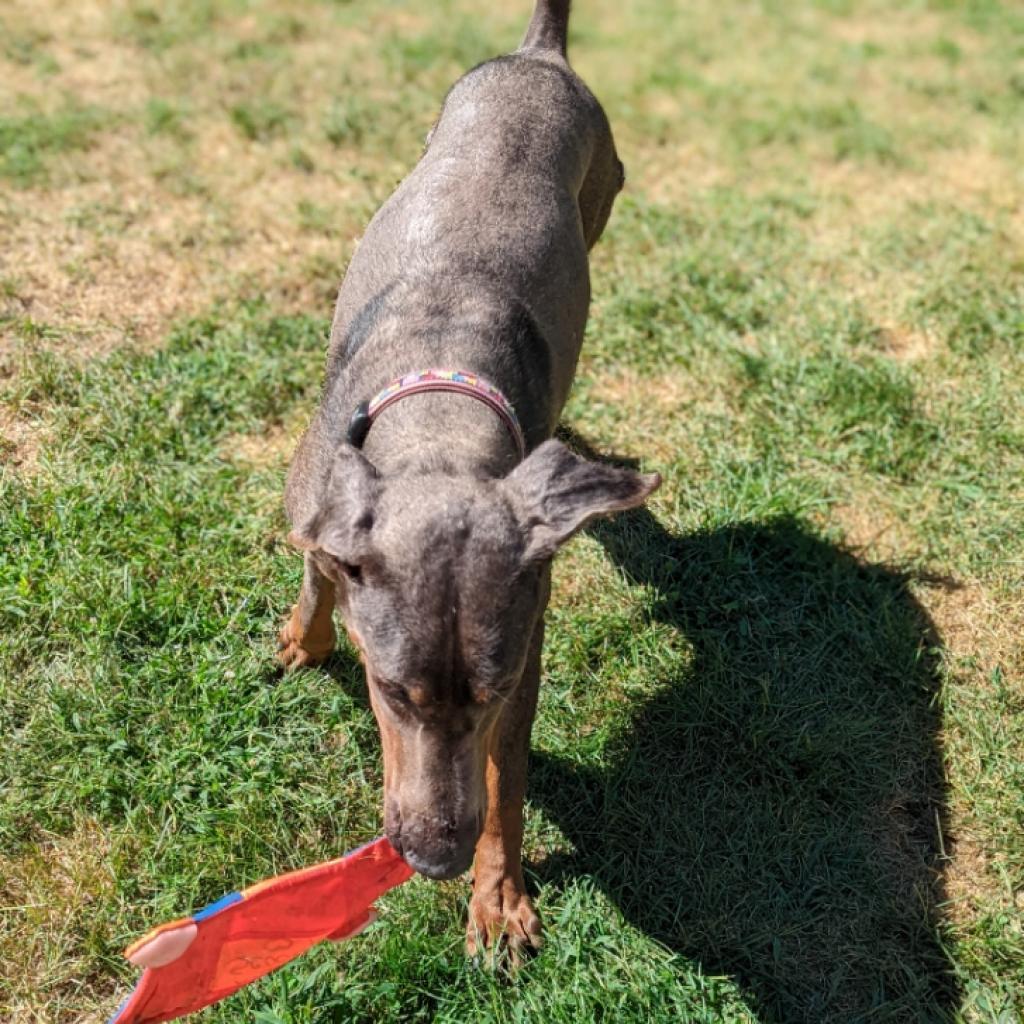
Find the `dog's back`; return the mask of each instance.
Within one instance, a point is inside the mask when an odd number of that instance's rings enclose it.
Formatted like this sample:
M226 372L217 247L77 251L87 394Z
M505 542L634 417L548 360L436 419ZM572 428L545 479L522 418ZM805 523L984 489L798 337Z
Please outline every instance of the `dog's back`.
M470 71L450 89L420 161L370 223L340 289L328 364L351 382L362 378L364 359L377 371L386 355L386 343L360 353L369 318L390 316L403 324L402 358L409 359L409 336L430 306L445 319L451 339L459 336L461 323L493 319L509 301L522 303L550 350L554 388L548 398L559 410L569 390L590 303L587 252L602 232L623 177L607 120L598 102L564 58L568 5L540 2L520 50L487 62Z

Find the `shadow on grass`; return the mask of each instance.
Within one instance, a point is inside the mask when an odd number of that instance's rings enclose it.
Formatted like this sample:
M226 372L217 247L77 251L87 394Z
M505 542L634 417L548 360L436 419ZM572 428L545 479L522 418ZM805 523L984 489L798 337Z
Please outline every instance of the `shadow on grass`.
M591 529L629 579L655 588L658 617L682 631L695 652L688 673L665 680L657 696L635 710L630 726L609 747L599 768L547 753L533 754L529 794L569 836L578 853L545 861L535 869L544 882L582 873L593 876L637 928L699 963L706 974L732 976L740 985L761 1021L941 1021L952 1017L960 997L940 940L943 888L940 854L945 809L935 632L900 572L861 561L790 522L739 525L685 537L672 536L644 509ZM579 437L569 439L576 449L595 457Z

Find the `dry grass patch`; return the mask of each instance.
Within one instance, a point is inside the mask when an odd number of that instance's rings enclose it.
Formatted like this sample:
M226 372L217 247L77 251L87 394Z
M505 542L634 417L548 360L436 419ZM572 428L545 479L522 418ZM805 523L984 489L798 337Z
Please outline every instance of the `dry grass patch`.
M693 372L668 370L656 376L647 376L628 368L622 368L589 376L581 406L583 413L581 428L589 436L587 423L591 420L600 423L600 434L592 437L611 453L638 458L649 468L671 463L688 451L695 459L700 454L699 447L688 431L677 428L689 415L709 417L728 414L730 406L728 393L722 385Z
M849 500L831 506L826 520L840 529L845 547L858 557L870 562L898 567L910 563L923 554L923 546L909 525L906 511L896 506L886 494L878 491L860 492Z
M0 471L7 468L12 468L23 474L31 472L36 465L44 436L40 425L17 416L7 408L0 406Z
M879 326L881 349L897 361L921 361L939 353L940 339L912 318L911 302L935 277L955 272L957 260L1001 262L1000 254L1024 250L1024 177L1009 159L981 147L941 152L922 167L882 170L846 163L817 165L808 183L815 197L814 211L805 224L814 276L826 287L839 287L861 307L867 320ZM971 223L978 234L973 239L955 235ZM890 234L893 223L907 225L900 235Z
M707 382L698 380L690 373L671 371L652 377L626 368L595 376L587 393L588 404L596 406L610 405L633 414L653 410L671 414L679 414L689 405L698 402L706 404L713 395L723 412L727 406L721 390L709 388Z
M0 984L2 1019L19 1024L68 1024L96 1020L95 1004L114 999L110 978L95 975L96 946L106 939L103 920L96 908L113 897L117 875L111 864L111 838L97 822L82 818L67 836L45 836L30 852L14 858L0 858Z
M989 588L977 582L970 582L956 588L928 590L922 596L946 649L952 658L961 662L970 661L978 683L996 668L1002 668L1012 685L1024 692L1024 639L1024 596L1017 592L998 596Z
M857 45L871 44L883 48L899 43L903 45L917 43L922 39L937 38L948 28L948 20L938 12L925 10L920 7L904 8L889 6L883 18L876 12L866 14L856 13L843 17L831 19L827 22L829 35L845 43ZM962 32L958 38L966 37L967 32Z
M77 4L60 0L43 5L30 0L9 0L4 6L2 23L9 45L0 50L0 62L7 93L32 100L49 109L64 96L73 96L81 103L118 107L144 94L146 89L146 56L110 32L112 5L101 0L85 0Z
M944 911L954 926L967 928L977 921L984 908L1006 901L1006 889L994 868L991 857L984 842L970 832L967 824L961 824L952 830L946 841L946 859L944 875L946 901Z
M935 155L923 177L933 184L942 196L951 201L968 199L981 200L986 208L1018 214L1024 201L1024 169L1007 156L995 152L991 147L979 143L967 148L945 151ZM1022 231L1024 227L1019 221L1012 221L1015 230Z
M0 323L0 349L13 347L19 336L21 316L46 325L52 336L43 341L77 357L95 357L123 344L151 345L162 339L175 320L204 311L214 303L244 291L269 297L282 312L308 312L329 308L356 225L351 217L336 216L337 233L312 233L297 213L301 203L318 199L325 187L298 170L267 163L265 154L256 154L225 125L212 125L200 132L198 149L203 154L192 171L208 188L200 195L176 195L144 169L155 148L149 142L140 147L128 136L106 136L88 153L88 178L57 190L37 188L22 192L0 210L0 224L6 231L6 244L0 259L0 275L11 278L20 315ZM345 199L343 187L328 190L332 203Z
M275 424L266 431L258 434L234 434L224 439L220 449L225 459L242 462L255 468L266 469L284 469L290 460L302 434L308 424L309 414L305 411L300 415L292 416L287 422Z
M319 114L335 90L339 55L368 35L336 24L328 7L305 9L299 26L304 36L288 46L281 68L227 58L222 49L262 43L273 25L288 13L287 5L271 4L245 15L222 36L208 35L164 53L139 45L123 30L136 11L102 4L27 4L19 1L5 16L5 28L22 44L15 54L0 52L0 67L14 99L14 116L74 108L96 109L101 120L72 152L45 151L29 188L5 189L0 208L0 277L14 294L0 323L0 351L17 345L26 319L46 327L41 344L90 358L122 345L153 345L163 338L173 322L240 294L265 296L283 313L329 309L355 234L365 221L367 188L347 173L369 159L353 150L342 152L324 136ZM290 120L280 139L252 140L231 119L235 103L247 101L257 113L280 94L288 99ZM317 225L302 210L324 210Z
M52 334L45 341L72 356L93 357L124 343L150 344L163 336L176 316L206 308L213 298L203 275L211 254L188 244L202 231L203 215L198 203L186 200L167 201L156 189L125 188L124 176L117 169L130 154L117 144L105 147L110 174L58 192L32 190L19 196L23 203L16 212L9 207L2 214L8 237L2 267L17 273L16 294L24 316L45 325ZM0 325L0 349L13 347L21 333L18 319Z
M994 151L991 147L979 143L970 146L944 149L931 156L919 166L898 168L878 168L847 162L818 162L808 178L820 203L816 217L811 223L815 237L853 239L866 229L900 221L910 208L931 203L937 206L972 211L991 219L994 211L1009 214L1018 209L1024 198L1024 175L1009 158ZM1009 230L1017 229L1012 219L1007 218L1006 225Z
M701 191L732 183L728 170L716 155L711 140L687 141L666 140L663 144L625 154L626 164L626 190L636 189L654 201L668 204L684 201Z
M965 927L996 907L1013 913L1024 909L1024 893L1012 891L1004 855L992 834L983 828L987 812L976 802L983 799L988 785L981 777L985 769L969 753L976 739L966 734L974 720L970 712L983 710L998 723L1009 707L1024 708L1024 602L1019 593L999 592L974 580L957 587L919 587L917 595L932 619L950 675L950 695L957 712L947 726L947 746L958 793L952 808L947 853L946 885L950 916L955 924ZM1009 728L999 742L1013 742Z
M936 352L938 345L938 340L932 332L915 329L899 323L891 323L880 326L880 341L885 354L900 362L914 362L927 358Z

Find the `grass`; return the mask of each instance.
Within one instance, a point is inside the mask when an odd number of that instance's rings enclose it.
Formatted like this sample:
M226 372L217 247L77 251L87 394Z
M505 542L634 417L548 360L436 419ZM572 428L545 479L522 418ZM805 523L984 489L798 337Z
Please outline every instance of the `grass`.
M658 469L667 481L649 509L591 529L558 558L527 811L527 871L549 931L544 951L511 981L467 965L460 952L467 885L415 880L383 900L383 922L353 944L314 952L199 1018L297 1024L362 1021L1018 1022L1024 1015L1024 544L1024 421L1019 400L1024 352L1024 176L1019 128L1021 16L1011 3L635 4L593 1L575 11L573 59L607 105L629 181L593 261L593 313L563 435L581 450ZM119 951L143 930L269 874L322 860L380 833L380 749L355 658L344 649L322 670L275 677L272 638L298 587L300 562L285 544L280 499L287 457L316 400L334 288L363 224L416 156L447 85L465 67L517 42L526 10L483 11L461 0L427 11L384 0L366 5L233 2L19 7L5 13L0 55L14 101L0 111L0 169L13 188L0 199L0 432L0 1017L19 1023L103 1021L134 980Z
M103 120L102 111L68 102L65 107L52 114L30 109L26 112L0 118L0 176L9 179L17 185L25 186L44 178L50 160L60 155L87 148Z

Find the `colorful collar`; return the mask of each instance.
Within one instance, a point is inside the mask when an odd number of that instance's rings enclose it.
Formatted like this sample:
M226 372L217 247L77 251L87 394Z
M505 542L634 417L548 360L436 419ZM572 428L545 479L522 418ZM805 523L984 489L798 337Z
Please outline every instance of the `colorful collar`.
M504 423L516 447L520 461L525 458L526 450L525 438L512 404L497 387L479 375L461 370L430 369L408 374L391 382L372 399L357 406L349 425L347 439L355 448L361 448L374 420L386 407L411 394L433 391L442 391L462 393L488 406Z

